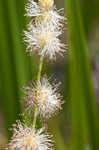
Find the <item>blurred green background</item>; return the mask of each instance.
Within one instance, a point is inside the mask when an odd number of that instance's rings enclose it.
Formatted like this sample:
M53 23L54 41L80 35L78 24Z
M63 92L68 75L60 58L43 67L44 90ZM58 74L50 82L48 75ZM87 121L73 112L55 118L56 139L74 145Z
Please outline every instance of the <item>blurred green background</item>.
M65 7L65 14L68 18L68 23L67 27L66 32L62 40L69 45L68 55L61 59L61 58L54 64L45 61L44 65L43 74L46 72L49 75L53 75L57 80L61 80L62 84L62 92L64 96L65 103L63 107L63 111L56 117L49 121L49 128L54 135L55 142L55 146L56 150L95 150L99 150L99 115L98 111L99 107L99 48L99 0L57 0L55 1L57 8ZM21 88L29 82L29 80L36 79L37 68L38 64L38 59L36 56L30 57L25 52L25 47L23 39L23 31L26 27L28 21L26 17L24 17L25 12L24 9L27 0L0 0L0 144L6 143L7 139L10 139L12 133L7 129L11 128L12 124L15 123L15 120L21 118L20 114L22 111L22 107L20 103L20 99L22 98L22 93Z

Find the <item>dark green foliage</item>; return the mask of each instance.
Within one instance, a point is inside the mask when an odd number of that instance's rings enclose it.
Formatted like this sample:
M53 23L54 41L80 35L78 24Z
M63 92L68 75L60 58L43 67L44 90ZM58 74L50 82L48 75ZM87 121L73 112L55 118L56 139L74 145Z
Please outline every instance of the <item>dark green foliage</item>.
M72 124L72 146L71 150L83 150L87 144L90 144L93 150L98 150L99 148L99 141L98 143L99 135L99 123L97 111L96 106L96 100L94 92L93 87L90 70L90 67L88 58L86 42L82 24L82 20L81 17L79 0L71 1L73 0L68 0L67 2L68 8L67 6L68 12L69 31L70 39L70 50L71 48L70 55L70 98L71 104Z

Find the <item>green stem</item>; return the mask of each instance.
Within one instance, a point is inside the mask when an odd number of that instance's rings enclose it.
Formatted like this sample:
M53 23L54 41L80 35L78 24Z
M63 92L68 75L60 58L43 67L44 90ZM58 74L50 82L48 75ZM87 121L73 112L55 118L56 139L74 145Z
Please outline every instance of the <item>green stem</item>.
M37 92L39 90L40 82L41 74L43 63L43 57L41 57L40 60L38 71L37 80ZM36 105L34 112L34 117L33 124L33 128L35 128L37 118L38 112L38 107Z
M41 57L40 60L38 72L37 78L37 82L40 82L41 73L43 64L43 57Z

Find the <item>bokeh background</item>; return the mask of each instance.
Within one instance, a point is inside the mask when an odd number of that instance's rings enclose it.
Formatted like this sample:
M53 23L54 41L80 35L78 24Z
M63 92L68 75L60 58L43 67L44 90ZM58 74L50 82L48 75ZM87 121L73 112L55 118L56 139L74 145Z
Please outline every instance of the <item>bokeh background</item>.
M62 40L69 45L71 50L68 50L64 58L58 58L58 62L57 60L56 63L50 63L45 60L43 72L44 75L45 71L48 76L52 76L58 80L62 82L61 90L64 97L65 103L63 107L63 111L56 117L49 121L49 129L54 135L55 142L55 146L56 150L92 150L99 150L98 138L99 136L99 124L98 120L99 112L98 114L99 104L99 0L56 0L55 2L58 9L61 8L65 8L65 15L67 15L69 23L66 26L66 33L62 36ZM20 99L22 98L22 93L21 88L25 85L31 80L36 78L37 69L39 60L38 60L37 56L29 57L25 52L26 48L23 39L23 31L26 27L28 20L24 15L26 10L24 10L27 0L0 0L0 145L5 144L12 134L11 131L8 130L16 120L21 118L20 115L23 109L20 103ZM83 48L85 50L82 54ZM82 46L85 44L87 46Z

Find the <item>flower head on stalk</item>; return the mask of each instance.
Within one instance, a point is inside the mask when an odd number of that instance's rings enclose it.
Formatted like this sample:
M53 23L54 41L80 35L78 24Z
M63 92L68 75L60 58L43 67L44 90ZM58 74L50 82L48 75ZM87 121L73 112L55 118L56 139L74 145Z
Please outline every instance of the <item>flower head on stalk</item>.
M34 86L32 83L32 86L28 87L25 88L25 93L27 94L26 101L26 105L28 109L32 108L33 110L34 106L37 106L38 107L39 113L43 118L47 119L51 117L52 116L56 115L58 111L62 109L61 105L64 103L61 101L62 97L59 92L59 87L60 83L51 85L48 80L47 77L43 77L39 83L39 89L38 86L38 81Z
M39 0L38 5L35 1L34 3L34 0L29 0L28 4L26 6L26 16L32 17L31 20L32 18L32 23L34 19L35 21L34 20L35 24L42 23L43 21L43 24L46 23L44 24L48 23L55 26L53 27L59 29L63 27L65 22L66 22L66 18L65 17L61 15L63 11L63 9L57 10L54 5L54 0Z
M46 56L51 60L52 60L56 59L56 55L58 54L63 55L63 54L65 51L65 45L60 41L59 37L61 34L61 29L60 31L53 29L53 26L51 26L48 24L46 24L46 27L44 24L40 24L36 27L30 24L29 23L28 30L30 31L25 31L25 36L24 40L27 44L27 51L30 52L31 55L33 52L37 52L40 56Z
M44 10L48 10L52 8L53 8L54 2L54 0L38 0L39 2L40 7L46 9Z
M53 150L53 143L51 139L52 136L47 133L44 133L44 129L42 128L39 130L37 130L31 127L27 127L23 122L22 124L19 120L17 123L18 124L15 124L13 128L14 132L14 133L11 140L10 144L8 146L7 150L9 149L12 150L18 150L16 149L23 150Z

